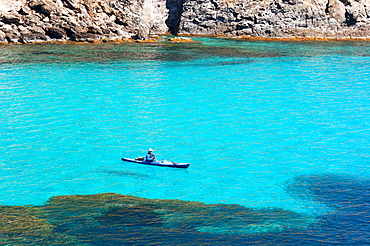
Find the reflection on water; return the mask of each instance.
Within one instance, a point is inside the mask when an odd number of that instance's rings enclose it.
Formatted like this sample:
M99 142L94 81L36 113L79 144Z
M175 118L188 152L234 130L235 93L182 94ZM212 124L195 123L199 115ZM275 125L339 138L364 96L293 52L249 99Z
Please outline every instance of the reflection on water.
M164 61L181 62L207 58L212 57L248 58L269 57L299 57L336 54L334 55L357 56L370 56L369 42L262 42L255 42L239 40L229 40L206 38L198 38L199 41L204 41L204 43L196 44L182 44L162 42L156 43L128 43L116 44L108 43L96 45L97 44L82 44L76 45L68 44L16 45L0 46L0 64L31 63L108 63L124 61Z
M1 47L0 52L0 63L81 63L85 62L102 63L125 61L174 61L178 62L194 60L212 56L221 57L238 57L242 58L255 57L275 57L282 56L275 51L271 52L241 50L235 47L213 46L198 44L173 44L169 43L147 44L128 44L105 44L97 45L93 44L77 45L46 44L42 45L22 45Z
M169 61L178 62L189 61L211 57L249 58L268 57L303 57L307 56L310 57L320 55L330 54L349 56L370 56L369 42L263 42L255 42L239 40L229 40L206 38L198 38L199 41L204 41L204 43L196 44L180 44L163 42L155 43L129 43L115 44L109 43L97 45L96 44L66 45L61 44L23 45L10 45L0 47L0 64L29 63L108 63L124 61Z

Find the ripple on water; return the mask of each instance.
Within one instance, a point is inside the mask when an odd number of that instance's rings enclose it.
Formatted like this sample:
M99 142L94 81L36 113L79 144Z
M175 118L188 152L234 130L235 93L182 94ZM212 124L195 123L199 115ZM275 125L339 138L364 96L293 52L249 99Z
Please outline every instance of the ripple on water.
M114 192L148 198L173 199L205 202L201 203L167 200L144 200L136 197L130 207L109 205L120 195L83 197L54 198L43 207L0 207L5 211L20 212L22 217L38 223L36 232L60 233L53 238L71 239L100 244L102 238L113 244L122 239L120 232L127 231L130 242L136 242L138 237L148 244L150 239L154 242L177 243L242 245L250 243L292 245L298 241L316 244L339 242L365 244L368 237L367 181L347 178L341 174L368 176L370 104L368 45L322 43L240 42L205 38L203 44L181 45L166 44L150 45L124 44L120 45L104 44L100 46L33 45L0 47L0 57L12 62L1 65L0 80L0 97L1 203L9 205L43 204L52 196ZM120 157L136 157L143 154L148 147L154 147L158 157L171 160L191 162L191 168L184 170L161 169L140 165L121 163ZM23 235L18 234L7 243L15 245L19 242L41 242L35 237L23 240L28 227L19 220L11 233L24 226ZM27 212L42 210L47 221L34 220ZM79 199L88 201L81 205Z

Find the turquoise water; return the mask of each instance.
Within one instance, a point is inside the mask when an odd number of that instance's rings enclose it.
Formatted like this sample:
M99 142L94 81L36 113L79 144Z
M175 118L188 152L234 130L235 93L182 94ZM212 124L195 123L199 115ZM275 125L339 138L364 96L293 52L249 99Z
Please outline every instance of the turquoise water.
M58 45L0 46L0 133L0 205L42 205L52 196L112 192L148 198L176 199L214 203L235 204L255 208L276 207L316 215L327 213L334 208L320 200L297 196L288 191L291 183L298 177L308 175L342 175L362 181L369 176L370 139L370 44L358 42L305 43L253 42L200 38L201 44L148 44ZM155 167L124 163L119 158L144 156L148 147L153 148L158 158L181 162L190 162L191 166L185 170Z

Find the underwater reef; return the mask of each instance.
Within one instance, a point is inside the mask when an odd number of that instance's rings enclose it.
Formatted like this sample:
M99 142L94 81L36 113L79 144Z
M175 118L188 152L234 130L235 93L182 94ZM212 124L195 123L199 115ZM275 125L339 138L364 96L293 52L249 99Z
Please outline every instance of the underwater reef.
M314 220L309 216L277 208L257 209L246 208L238 205L226 205L222 204L212 205L196 202L173 200L148 199L112 193L105 194L61 196L53 197L44 206L0 206L0 216L1 232L0 243L12 245L37 245L44 244L49 245L53 244L64 245L120 245L124 244L135 245L149 245L157 243L172 245L210 244L223 241L227 242L238 241L243 235L271 233L277 233L289 229L303 230Z
M313 175L311 176L301 176L287 182L286 189L296 199L311 199L324 204L330 208L330 212L324 215L314 216L290 211L279 208L249 208L234 204L206 204L198 202L175 200L149 199L113 193L86 195L53 196L46 204L39 206L0 206L0 245L7 245L303 245L365 245L370 239L370 192L368 180L360 180L339 175Z

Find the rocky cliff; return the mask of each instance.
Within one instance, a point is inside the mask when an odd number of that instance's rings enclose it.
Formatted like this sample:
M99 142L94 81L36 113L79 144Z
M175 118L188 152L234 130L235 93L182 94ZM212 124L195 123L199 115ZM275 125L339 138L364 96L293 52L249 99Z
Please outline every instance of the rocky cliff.
M354 37L370 37L370 0L261 0L185 0L182 7L182 14L178 32L184 34L234 35L245 35L271 37L331 37L335 38Z
M89 41L106 39L110 40L126 38L147 39L150 34L164 34L170 32L174 34L199 35L247 35L257 37L327 37L331 38L370 37L370 0L234 0L0 0L0 42L19 42L24 43L56 40Z
M110 39L127 38L136 37L140 39L146 39L149 33L165 33L168 29L166 21L168 11L166 7L166 2L161 0L17 0L0 0L0 41L17 42L34 42L54 40L91 41L90 40Z

